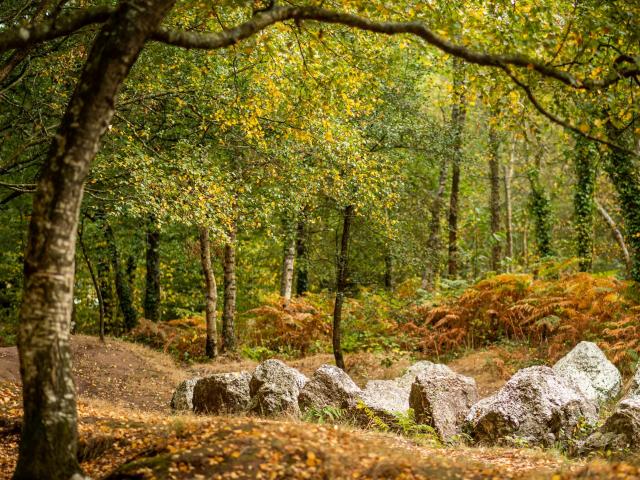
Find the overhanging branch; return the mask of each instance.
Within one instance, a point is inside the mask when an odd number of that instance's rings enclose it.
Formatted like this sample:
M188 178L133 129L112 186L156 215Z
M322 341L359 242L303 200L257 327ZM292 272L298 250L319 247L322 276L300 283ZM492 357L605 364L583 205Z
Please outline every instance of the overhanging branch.
M511 71L508 66L504 65L501 67L514 83L524 91L528 99L539 112L554 123L574 132L588 139L608 146L609 147L633 156L639 155L635 152L603 138L598 137L582 131L577 127L555 115L543 107L534 95L530 87L515 76Z
M545 77L552 78L574 88L590 90L608 87L622 79L639 75L640 71L634 63L635 68L623 69L617 62L608 74L599 79L580 79L567 72L551 66L546 63L521 54L495 54L477 51L451 42L430 30L424 23L416 21L406 22L378 22L357 15L329 10L317 7L277 7L257 14L249 20L233 28L218 32L205 32L179 31L161 28L152 36L153 40L184 48L197 49L217 49L233 45L276 23L288 20L307 20L344 25L358 29L387 35L408 34L416 36L444 52L463 59L474 64L501 68L505 65L533 69Z

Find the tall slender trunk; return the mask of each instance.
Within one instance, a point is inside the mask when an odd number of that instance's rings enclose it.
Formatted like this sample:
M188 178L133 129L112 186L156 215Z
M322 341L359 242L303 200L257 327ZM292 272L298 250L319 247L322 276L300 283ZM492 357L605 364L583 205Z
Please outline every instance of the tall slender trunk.
M99 142L113 115L116 95L149 35L156 30L175 0L131 0L122 3L119 9L103 27L94 42L82 73L40 173L33 201L25 259L23 292L18 339L23 395L23 419L18 461L14 475L15 480L42 478L67 480L74 476L82 478L77 458L77 416L74 381L71 372L69 337L70 320L73 301L73 276L78 219L84 184L92 161L99 147Z
M147 221L146 242L146 280L144 304L144 316L149 320L156 322L160 320L160 253L159 249L160 237L160 233L157 222L154 216L150 215Z
M453 140L452 145L452 178L449 204L448 227L448 273L450 277L457 277L459 268L458 261L458 226L459 204L460 174L460 168L462 153L462 137L466 114L466 104L464 88L464 73L462 68L463 64L459 58L454 57L453 62L453 90L456 97L452 109L451 127Z
M609 214L602 204L596 199L594 199L595 206L611 230L613 235L623 254L623 257L628 275L631 271L632 265L631 257L622 233L611 216Z
M624 222L626 241L632 264L630 275L633 280L640 283L640 172L632 155L622 151L612 149L605 159L605 169L618 195ZM617 142L623 142L622 132L618 132L609 123L608 133L611 140Z
M224 247L223 269L224 273L224 288L223 307L222 330L223 341L222 350L226 352L232 352L236 350L235 320L236 308L236 296L237 292L236 279L236 231L237 227L234 221L227 243Z
M384 263L385 267L384 272L384 286L386 290L391 291L393 287L393 257L389 249L384 256Z
M540 168L537 166L529 170L528 177L531 188L529 198L529 208L533 218L534 224L534 234L536 242L537 255L541 258L549 257L553 255L552 242L552 232L551 205L547 194L540 180Z
M513 173L513 168L515 152L515 140L512 146L511 151L507 165L504 166L504 181L505 203L505 219L506 241L506 250L505 254L508 259L507 267L507 271L511 271L511 265L514 256L513 239L512 206L512 192L511 181Z
M104 344L105 323L104 318L105 314L104 303L98 280L85 247L83 239L83 233L84 229L82 228L79 232L78 238L82 253L86 263L95 290L99 308L99 338Z
M500 172L499 149L499 143L497 134L495 127L491 126L489 132L489 160L490 182L490 197L489 201L490 207L490 212L491 244L490 269L495 272L500 272L501 248L499 239L500 227L501 223L500 218Z
M206 325L206 334L205 353L207 357L214 358L218 355L217 348L217 285L211 261L210 236L208 228L202 227L199 232L200 253L201 257L201 264L205 281L205 285L206 307L205 311Z
M443 157L439 173L438 186L432 201L430 212L429 231L426 253L426 263L422 278L421 287L424 290L430 290L434 289L437 283L440 272L441 262L440 254L441 242L440 236L441 226L441 213L444 202L444 197L446 188L448 164L446 157Z
M593 157L597 155L597 151L590 141L580 136L576 136L576 143L574 157L574 169L576 176L574 196L574 220L576 255L579 260L579 271L590 271L593 263L593 221L594 199L596 180L596 162Z
M104 329L114 335L116 322L115 324L117 310L114 295L109 254L106 242L102 241L97 243L97 261L96 270L98 286L101 293L104 313Z
M127 332L134 328L138 322L138 316L133 304L132 292L128 282L125 270L122 265L115 238L111 225L107 221L104 224L104 232L111 258L111 262L115 275L115 280L116 292L120 309L123 316L123 331Z
M286 306L291 299L292 295L295 256L296 252L296 239L289 235L285 235L285 239L283 259L281 275L280 290L280 295L283 299Z
M348 274L348 252L350 232L355 210L353 205L349 205L344 209L343 220L342 237L337 262L336 289L336 296L333 315L333 332L332 337L334 356L337 366L344 370L345 366L341 343L341 333L342 311L347 284Z
M296 261L295 265L296 287L296 295L300 296L307 292L309 287L308 272L309 263L308 256L308 233L305 213L303 212L299 219L297 224L296 245Z

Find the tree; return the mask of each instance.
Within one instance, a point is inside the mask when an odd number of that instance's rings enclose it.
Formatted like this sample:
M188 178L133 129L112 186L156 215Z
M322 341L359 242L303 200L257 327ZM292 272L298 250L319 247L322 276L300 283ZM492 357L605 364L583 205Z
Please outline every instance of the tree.
M576 140L574 156L574 167L576 178L574 197L574 211L576 254L579 260L580 271L590 271L593 263L593 218L596 177L596 157L597 153L590 142L579 136Z
M160 319L160 254L159 249L160 233L155 216L152 214L148 216L146 236L146 242L147 246L146 253L146 281L144 303L144 317L157 323Z
M338 367L344 370L345 366L341 343L342 319L342 310L348 281L349 255L349 243L353 219L355 212L354 205L347 205L344 209L343 216L342 233L340 243L340 248L337 259L336 278L336 293L333 316L333 329L332 334L334 358Z
M211 254L209 232L208 228L202 227L199 231L199 239L201 263L203 273L205 280L206 312L205 314L206 324L206 335L205 354L210 358L214 358L218 356L217 341L217 287L214 273L211 262Z
M82 75L50 149L48 161L44 163L34 198L27 250L25 255L24 288L20 328L18 337L23 388L24 416L18 461L14 475L15 479L47 478L67 479L80 472L77 456L77 419L74 382L71 375L68 339L72 305L76 233L83 186L101 137L113 115L115 96L148 37L157 27L172 5L172 1L131 0L111 16L98 35L90 52Z
M458 273L458 227L459 205L460 173L460 166L462 154L462 138L466 114L466 102L464 88L464 74L462 61L454 56L453 65L453 90L456 97L452 109L451 117L452 141L452 169L448 219L448 276L455 278Z

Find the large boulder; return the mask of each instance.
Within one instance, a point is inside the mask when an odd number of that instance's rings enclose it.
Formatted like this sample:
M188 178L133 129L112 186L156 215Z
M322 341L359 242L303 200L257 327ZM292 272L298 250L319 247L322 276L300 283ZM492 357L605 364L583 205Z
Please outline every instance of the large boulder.
M620 391L622 379L620 372L607 358L595 343L583 341L555 364L553 370L560 376L564 378L577 390L590 401L600 404L616 397Z
M549 367L537 366L520 370L494 395L484 399L473 405L466 419L471 434L476 441L485 444L523 444L551 446L557 441L564 442L570 438L576 426L582 420L594 424L598 419L595 405L578 392L562 377Z
M236 413L240 413L244 412L248 409L250 401L250 393L249 384L252 376L247 372L234 372L232 373L223 373L215 374L202 378L197 381L193 390L193 410L197 413L219 414Z
M633 395L622 400L618 405L614 412L605 422L603 426L587 438L583 445L580 446L578 453L584 454L593 451L609 451L622 453L626 450L636 450L640 449L640 395Z
M416 422L432 426L444 442L449 441L461 432L466 417L470 409L478 400L478 393L476 383L474 379L458 374L441 370L418 375L412 385L409 400L410 407L414 410Z
M173 410L178 411L189 411L193 410L193 394L194 388L199 378L193 378L181 382L176 389L173 394L170 405Z
M250 381L251 404L250 411L265 416L271 416L285 414L296 416L300 413L298 402L298 395L308 380L302 373L278 360L270 359L257 366Z
M343 370L335 366L325 364L316 370L311 378L302 389L298 398L299 405L302 410L306 410L310 408L317 408L319 409L331 406L344 409L351 409L356 407L362 391Z

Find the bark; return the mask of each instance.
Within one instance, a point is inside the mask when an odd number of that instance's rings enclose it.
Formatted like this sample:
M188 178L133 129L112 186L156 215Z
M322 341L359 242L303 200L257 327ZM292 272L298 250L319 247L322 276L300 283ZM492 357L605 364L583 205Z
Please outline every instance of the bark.
M292 294L295 256L296 252L296 239L291 237L291 235L286 235L285 240L283 260L281 275L280 294L284 301L285 305L291 300Z
M617 192L624 221L626 241L631 260L631 278L640 283L640 172L632 155L621 151L611 150L605 159L605 169ZM621 140L622 132L618 132L609 124L608 129L609 139L616 141Z
M137 326L138 318L137 313L133 305L133 301L132 294L125 270L121 261L112 227L108 222L104 222L104 232L111 259L111 263L115 276L115 281L116 293L118 297L118 302L123 318L123 331L128 332Z
M341 333L342 311L347 284L348 274L348 252L350 232L354 214L354 205L349 205L344 209L343 220L343 225L341 241L337 262L336 291L336 296L333 315L333 330L332 339L335 362L338 367L344 370L345 366L341 343Z
M466 104L464 90L464 80L461 61L457 58L454 58L453 66L454 82L454 93L456 97L452 110L452 119L451 124L453 140L452 145L452 177L449 206L448 225L448 273L450 277L457 277L459 268L458 261L458 225L459 203L460 173L460 166L462 154L462 136L466 114Z
M300 296L305 294L308 290L309 286L308 273L308 235L306 220L303 212L298 222L297 226L296 245L296 261L295 265L296 281L296 295Z
M385 270L384 279L384 286L386 290L392 290L393 286L393 258L390 252L388 250L384 257Z
M431 207L429 229L429 235L427 243L427 251L426 266L423 274L421 288L424 290L434 290L440 273L440 256L441 240L440 236L441 226L441 212L444 205L444 198L446 187L448 163L444 156L440 169L438 187L435 193Z
M214 358L218 355L217 346L217 285L211 261L211 254L209 229L202 227L199 233L201 264L205 281L205 285L206 307L205 311L206 325L206 336L205 353L208 358Z
M515 151L515 143L514 141L509 159L508 164L504 166L504 182L505 204L505 219L506 241L506 255L509 260L506 270L511 271L511 263L513 260L514 253L513 244L513 234L512 211L512 192L511 181L513 173L513 167Z
M106 242L97 242L97 265L96 270L98 286L101 293L103 303L105 330L109 330L111 333L115 333L115 315L116 311L114 297L113 287L111 279L111 267L109 259L109 255Z
M630 273L632 267L632 263L630 255L623 235L616 223L601 203L596 199L594 201L596 207L598 211L605 221L611 230L613 235L621 250L623 254L624 262L628 273Z
M99 142L113 115L116 95L150 33L154 31L173 4L173 0L131 0L121 6L96 37L80 78L42 168L34 197L25 258L23 295L18 336L18 342L23 390L23 419L18 461L13 479L29 479L42 478L67 480L81 471L77 458L77 413L69 344L69 330L73 299L73 279L77 228L84 183L99 146Z
M500 227L501 223L500 218L500 176L499 145L497 135L494 127L491 127L489 134L489 150L490 192L489 206L490 204L490 212L491 244L490 269L495 272L500 272L501 248L499 240Z
M235 322L236 306L236 295L237 291L236 282L236 225L234 224L230 232L228 241L224 247L223 269L224 273L224 290L223 307L222 330L223 340L222 349L226 352L232 352L236 350Z
M598 151L587 141L581 137L577 137L576 141L574 161L574 169L576 176L576 182L574 188L574 220L576 255L579 260L579 270L585 272L591 270L593 261L593 222L594 198L596 179L596 170L594 158Z
M155 217L150 215L147 222L146 243L146 282L144 304L144 317L156 323L160 320L160 253L159 249L160 233Z
M82 253L84 258L97 296L99 309L99 338L104 344L104 339L105 323L104 319L105 315L104 302L98 281L86 250L83 239L83 228L79 233L78 237Z

